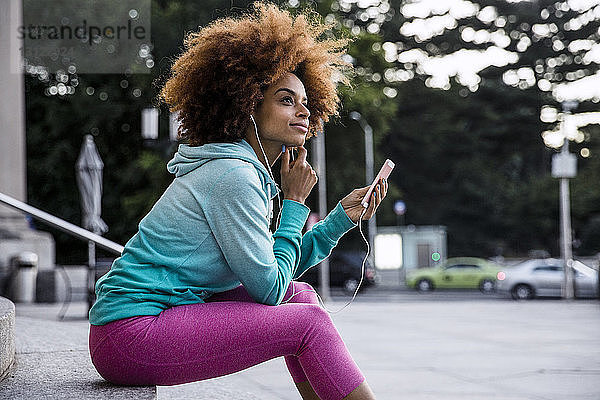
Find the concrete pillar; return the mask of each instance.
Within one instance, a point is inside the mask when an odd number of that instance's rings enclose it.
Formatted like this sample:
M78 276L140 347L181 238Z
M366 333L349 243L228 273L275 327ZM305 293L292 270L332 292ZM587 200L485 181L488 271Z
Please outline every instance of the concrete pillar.
M23 24L22 0L0 0L0 100L0 150L0 192L27 203L26 182L26 146L24 78L21 63L21 49L24 42L17 37L16 27ZM54 280L55 250L54 241L50 233L31 230L23 214L0 204L0 268L6 269L12 257L25 251L30 251L38 255L40 272L47 270L48 274L40 274L42 283L38 277L38 284L41 288L42 297L51 300L54 296Z
M9 0L0 2L0 94L1 98L0 105L0 191L21 201L26 202L26 168L24 98L24 80L22 72L15 68L15 64L20 58L19 49L22 45L22 40L18 39L16 34L11 31L15 26L15 21L22 21L21 1ZM0 228L10 230L16 229L22 230L26 225L23 215L4 206L0 206Z

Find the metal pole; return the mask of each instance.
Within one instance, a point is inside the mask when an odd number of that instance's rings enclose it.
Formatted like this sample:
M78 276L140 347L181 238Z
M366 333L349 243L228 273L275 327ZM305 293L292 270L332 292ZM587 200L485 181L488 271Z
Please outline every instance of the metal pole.
M369 124L361 118L361 121L364 121L365 145L365 163L366 185L370 185L374 178L374 173L373 166L374 162L373 147L373 131ZM372 215L374 216L368 220L368 236L370 252L369 257L369 264L374 267L374 239L376 235L377 226L376 223L376 215Z
M0 203L7 205L30 215L71 235L79 238L83 240L89 240L93 241L101 247L107 250L120 255L123 251L124 247L103 237L70 223L50 214L40 210L20 201L2 193L0 193Z
M88 311L90 310L95 301L95 292L96 260L96 249L95 242L91 241L88 241L88 286L87 284L88 290L87 298L88 302Z
M367 186L371 184L374 178L374 174L373 167L374 163L373 146L373 130L359 112L353 111L348 115L352 119L358 121L364 132L365 138L365 168L366 184ZM368 234L369 248L370 250L368 260L370 265L374 267L374 239L376 235L377 228L376 221L376 214L370 219L368 221Z
M564 282L562 290L563 299L571 299L574 297L573 276L571 265L572 265L572 246L571 227L570 204L570 200L569 183L568 178L560 178L560 204L561 226L562 257L564 268ZM564 120L561 124L561 128L563 131L564 140L561 152L564 154L568 153L569 141L564 132Z
M327 206L326 177L326 156L324 132L320 132L312 141L312 149L313 153L316 157L315 168L318 178L318 191L319 215L322 219L328 213ZM321 296L324 302L325 302L330 300L330 287L329 260L327 258L320 262L320 270L319 283Z

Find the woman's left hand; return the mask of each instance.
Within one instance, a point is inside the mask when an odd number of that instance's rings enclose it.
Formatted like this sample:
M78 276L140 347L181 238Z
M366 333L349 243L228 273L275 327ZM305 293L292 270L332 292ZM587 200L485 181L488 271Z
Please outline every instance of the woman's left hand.
M365 209L362 205L361 201L367 192L370 186L355 189L340 201L344 210L353 222L357 223L361 215ZM369 206L362 219L367 220L371 218L375 213L379 205L387 193L388 187L387 180L382 179L375 187L369 200Z

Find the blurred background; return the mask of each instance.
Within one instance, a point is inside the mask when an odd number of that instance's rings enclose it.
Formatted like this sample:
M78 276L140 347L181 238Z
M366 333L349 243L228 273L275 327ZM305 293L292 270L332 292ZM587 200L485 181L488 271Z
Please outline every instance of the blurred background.
M595 257L600 253L600 53L600 0L403 1L399 0L317 1L290 0L275 2L295 13L307 6L317 10L324 20L335 22L335 33L355 37L345 58L354 65L353 89L342 87L342 115L325 126L327 210L353 189L365 185L365 127L372 129L374 174L388 157L395 162L387 196L376 216L377 232L432 232L426 248L415 242L413 268L439 265L448 258L466 256L498 260L561 257L559 179L552 175L552 156L566 150L576 158L576 173L570 177L571 244L574 257ZM156 106L154 99L173 61L182 50L184 35L219 17L239 14L248 8L250 1L170 1L154 0L145 2L147 13L125 8L131 20L144 16L149 35L139 44L132 67L117 73L104 64L95 69L72 64L56 71L34 63L34 57L26 52L24 73L26 153L26 202L76 225L83 224L75 166L86 134L92 136L103 164L102 218L109 230L103 236L122 245L136 232L138 223L173 179L164 166L176 150L172 118L165 105ZM51 232L56 245L56 264L74 264L86 262L89 245L40 222L31 221L32 228ZM357 229L352 231L340 241L339 250L367 249ZM22 10L24 24L40 17L40 10L25 0ZM319 211L317 186L306 202L312 211ZM378 254L382 269L402 267L402 262L395 263ZM399 245L383 241L378 250ZM111 256L98 249L99 258ZM4 92L4 103L12 94ZM313 222L323 216L313 215Z
M332 34L354 38L344 58L355 66L352 88L340 87L342 109L318 137L306 143L310 162L321 178L306 202L311 210L305 229L309 229L353 189L369 184L387 158L394 162L388 192L375 217L360 226L373 250L365 262L367 247L357 228L345 235L327 260L301 277L318 288L332 311L341 309L360 288L367 288L346 311L331 316L380 399L397 399L400 392L410 399L598 399L600 366L598 301L512 301L546 297L599 297L600 220L600 0L280 0L275 3L295 14L308 6L334 25ZM0 315L0 357L0 390L10 398L48 398L60 393L69 398L107 397L89 360L87 312L94 300L94 285L136 230L140 222L173 179L165 167L177 148L175 115L154 100L175 59L183 50L183 37L218 18L246 12L250 0L94 0L0 0L0 287L0 294L16 302L16 323ZM180 387L158 387L157 399L222 398L292 399L299 398L280 358L232 375ZM71 27L83 35L67 40L60 36ZM19 367L5 375L16 349ZM278 182L280 162L272 168Z

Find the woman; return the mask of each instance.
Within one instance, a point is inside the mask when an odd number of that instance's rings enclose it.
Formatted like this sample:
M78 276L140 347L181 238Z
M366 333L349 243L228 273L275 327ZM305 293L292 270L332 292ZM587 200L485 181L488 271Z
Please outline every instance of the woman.
M257 3L256 14L237 19L228 18L217 21L186 39L186 51L178 58L159 96L180 113L182 125L180 136L190 143L181 145L167 167L176 178L139 225L139 231L128 241L122 254L96 285L97 300L90 312L90 354L97 371L110 382L129 385L175 385L229 374L282 355L303 399L371 399L375 398L326 312L318 305L316 294L309 285L292 280L328 256L341 237L362 219L370 219L387 191L387 183L382 182L366 210L359 204L368 187L353 190L322 220L302 236L302 230L310 210L303 204L318 179L306 160L305 139L312 136L329 115L335 114L338 100L332 76L344 64L332 49L339 48L341 41L320 41L316 39L327 27L302 15L295 18L273 5ZM279 227L273 235L269 232L272 199L280 194L270 168L281 155L282 202ZM298 159L290 161L290 147L298 147Z

